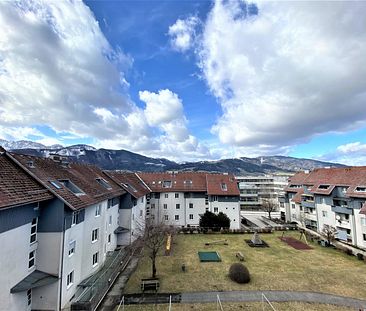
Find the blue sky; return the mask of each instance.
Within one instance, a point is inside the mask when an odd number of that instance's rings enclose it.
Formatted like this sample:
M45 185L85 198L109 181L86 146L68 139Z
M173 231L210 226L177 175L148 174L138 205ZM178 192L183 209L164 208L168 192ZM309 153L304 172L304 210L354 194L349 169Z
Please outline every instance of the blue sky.
M86 143L100 148L125 149L150 156L167 158L180 161L277 154L342 162L347 164L364 165L366 160L366 85L366 22L361 15L366 7L364 2L245 2L240 0L224 1L90 1L82 2L30 0L26 2L0 2L0 27L4 30L0 38L0 139L13 140L28 139L48 145Z

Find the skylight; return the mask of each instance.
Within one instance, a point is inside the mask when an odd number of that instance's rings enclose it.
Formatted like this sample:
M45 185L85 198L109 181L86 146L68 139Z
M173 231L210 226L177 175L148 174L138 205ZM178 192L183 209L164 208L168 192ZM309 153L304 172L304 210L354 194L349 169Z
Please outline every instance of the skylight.
M227 184L225 183L221 183L221 187L222 191L227 191Z
M59 184L55 181L48 181L57 189L61 189L62 188L60 184Z
M165 188L171 188L172 184L172 181L163 181L163 183L162 187Z
M122 185L126 188L130 189L134 192L137 192L136 188L135 188L131 185L127 183L122 183Z
M96 180L100 185L109 190L110 189L112 188L108 182L102 178L97 178Z
M318 189L325 190L327 190L330 186L331 185L326 185L322 184L318 186Z
M59 182L72 192L77 195L83 195L85 194L82 190L69 180L59 180Z
M356 187L355 191L360 192L366 192L366 186L360 186Z

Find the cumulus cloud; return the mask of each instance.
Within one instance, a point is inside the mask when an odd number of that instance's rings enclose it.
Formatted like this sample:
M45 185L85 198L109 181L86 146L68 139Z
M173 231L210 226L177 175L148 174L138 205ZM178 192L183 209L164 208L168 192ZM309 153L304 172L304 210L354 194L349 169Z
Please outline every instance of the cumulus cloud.
M170 37L171 46L176 50L182 52L186 51L193 45L195 38L195 29L199 22L198 18L194 16L191 16L185 19L179 19L172 25L169 28L168 34Z
M113 148L123 148L148 155L163 156L180 160L193 156L198 150L198 156L208 153L187 130L187 121L184 115L182 102L177 95L168 90L164 90L156 94L145 91L140 94L142 99L147 105L145 110L138 107L130 98L128 93L129 83L126 78L126 74L133 64L133 59L122 51L120 47L112 47L103 34L91 10L81 1L62 1L30 0L28 1L0 1L0 138L13 140L30 139L49 144L59 143L68 137L92 138L96 147ZM36 129L38 125L47 126L56 133L56 137L47 136ZM194 19L186 24L186 32L193 26ZM183 35L176 26L172 31L178 36Z
M353 142L342 145L338 146L334 151L319 157L320 160L324 160L329 161L341 163L348 165L359 165L364 166L366 163L366 144L359 142Z
M272 146L273 150L305 141L316 134L334 131L345 131L365 125L366 115L365 105L366 93L364 82L366 78L366 21L363 17L363 13L366 8L365 3L359 2L274 2L261 2L257 5L249 5L241 1L225 1L217 0L206 20L198 49L199 66L210 90L219 100L223 112L212 129L222 142L234 146L254 146L263 145Z

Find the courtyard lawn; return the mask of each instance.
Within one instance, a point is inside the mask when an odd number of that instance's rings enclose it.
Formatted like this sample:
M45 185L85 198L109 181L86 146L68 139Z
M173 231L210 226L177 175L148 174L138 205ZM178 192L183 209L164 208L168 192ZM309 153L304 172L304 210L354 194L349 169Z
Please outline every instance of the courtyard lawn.
M296 302L292 302L288 303L272 303L272 304L276 310L281 311L353 311L355 308L340 307L331 305L321 304L300 303ZM273 311L267 304L263 310L262 305L259 301L259 303L223 303L222 306L224 311L243 311L247 310L254 311ZM204 304L172 304L172 311L210 311L217 310L217 305L212 303L208 303ZM161 304L159 305L129 305L125 306L125 311L164 311L168 310L168 304Z
M219 291L238 290L286 290L322 292L357 298L366 298L365 286L366 282L366 263L336 250L319 246L311 242L312 250L296 250L279 239L283 232L278 232L270 234L260 234L261 238L269 244L270 248L251 248L243 241L253 236L248 234L180 234L174 237L172 255L168 257L160 255L157 259L157 273L161 283L159 292ZM251 283L240 285L231 281L227 276L230 265L235 262L239 262L235 255L238 251L242 252L245 258L244 264L248 267L251 275ZM125 289L125 293L140 293L140 278L151 277L151 263L147 257L143 257L140 261L136 271L131 277ZM223 262L200 262L196 252L205 250L218 251ZM205 242L209 242L226 239L230 245L219 245L205 246ZM286 232L286 236L300 238L300 233L296 231ZM181 272L181 266L184 262L186 266L186 272Z

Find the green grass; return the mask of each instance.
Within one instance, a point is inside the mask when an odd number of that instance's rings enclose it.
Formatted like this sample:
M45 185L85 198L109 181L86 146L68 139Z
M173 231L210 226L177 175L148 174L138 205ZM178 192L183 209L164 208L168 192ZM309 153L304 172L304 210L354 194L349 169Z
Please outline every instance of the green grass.
M292 302L287 303L273 303L273 306L279 311L350 311L354 310L353 308L339 307L331 305L321 304L302 303ZM172 304L172 311L212 311L217 310L216 304L210 303L205 304ZM255 311L263 311L262 305L259 301L259 303L224 303L223 306L224 311L242 311L246 310ZM131 305L125 306L125 311L168 311L168 304L163 305ZM272 309L266 304L264 311L272 311Z
M226 235L218 234L186 235L180 234L175 237L173 243L172 255L168 257L159 256L157 262L157 271L161 281L160 292L175 292L229 290L289 290L323 292L358 298L366 298L366 291L363 290L366 283L365 263L334 249L329 249L313 244L314 249L304 251L294 249L278 239L283 232L277 232L273 234L260 234L261 238L269 244L270 248L250 248L243 239L250 239L251 235L236 234ZM251 283L242 285L232 282L227 276L230 265L238 261L235 257L236 251L241 251L246 259L244 263L248 268L251 275ZM151 277L151 265L148 257L143 257L140 261L137 269L129 281L125 289L125 293L140 293L140 278ZM197 252L202 250L213 250L219 252L222 262L210 262L200 263ZM229 245L205 246L205 242L213 241L227 238ZM296 238L300 238L300 233L295 231L285 233ZM187 272L181 272L181 266L184 262Z

